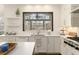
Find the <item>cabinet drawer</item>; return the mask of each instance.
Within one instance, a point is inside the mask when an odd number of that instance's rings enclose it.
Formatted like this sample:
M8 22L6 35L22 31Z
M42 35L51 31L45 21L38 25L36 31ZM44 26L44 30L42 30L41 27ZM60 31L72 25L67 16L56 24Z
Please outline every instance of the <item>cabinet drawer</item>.
M52 52L58 53L56 52L61 53L60 49L61 51L61 40L59 36L49 36L47 42L48 40L48 46L47 44L48 48L48 52L52 53L50 52L54 53Z

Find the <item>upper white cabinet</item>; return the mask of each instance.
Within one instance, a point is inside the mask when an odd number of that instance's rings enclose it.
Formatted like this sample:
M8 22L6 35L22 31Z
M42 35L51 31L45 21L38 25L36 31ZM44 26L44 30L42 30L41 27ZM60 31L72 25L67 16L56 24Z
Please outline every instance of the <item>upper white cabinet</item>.
M79 27L79 4L75 4L71 5L71 26L74 27Z
M71 5L69 4L63 4L61 7L61 14L60 12L61 16L61 26L71 26Z
M74 13L79 13L79 4L75 4L71 5L71 12Z
M20 26L23 26L19 23L22 23L20 21L20 17L7 17L6 20L7 18L6 25L6 32L18 32L16 31L20 30Z
M78 7L74 9L73 8L72 13L79 13L79 7Z

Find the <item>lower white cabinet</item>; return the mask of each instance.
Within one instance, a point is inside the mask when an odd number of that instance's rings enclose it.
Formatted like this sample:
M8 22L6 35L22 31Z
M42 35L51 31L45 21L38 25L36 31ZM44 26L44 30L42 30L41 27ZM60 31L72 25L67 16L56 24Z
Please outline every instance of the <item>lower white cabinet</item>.
M16 37L9 36L5 36L5 38L7 41L8 42L17 42Z
M52 53L50 52L55 52L55 39L52 37L48 37L48 41L47 50L48 48L47 52Z
M33 35L29 37L28 42L35 42L35 40L36 40L34 35Z
M14 39L16 39L16 42L28 42L28 36L18 36Z
M35 50L35 53L44 52L48 51L47 50L47 38L44 36L36 36L37 40L36 38Z
M48 46L47 44L48 48L48 53L62 53L60 52L61 48L61 38L58 36L49 36L48 39Z
M48 37L42 36L40 36L36 39L35 50L34 52L37 53L41 52L44 53L42 52L49 53L61 53L60 49L61 51L61 40L59 36L46 36Z

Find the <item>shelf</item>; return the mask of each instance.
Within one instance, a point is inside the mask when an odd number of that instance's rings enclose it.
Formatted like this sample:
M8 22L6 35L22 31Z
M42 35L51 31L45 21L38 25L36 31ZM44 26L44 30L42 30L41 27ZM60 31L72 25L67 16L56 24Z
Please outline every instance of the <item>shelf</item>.
M76 8L70 11L73 13L79 13L79 7Z

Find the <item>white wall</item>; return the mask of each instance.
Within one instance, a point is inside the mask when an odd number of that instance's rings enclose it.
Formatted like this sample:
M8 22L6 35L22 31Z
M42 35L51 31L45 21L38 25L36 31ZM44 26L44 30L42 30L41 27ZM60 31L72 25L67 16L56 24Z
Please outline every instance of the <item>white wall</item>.
M5 5L5 10L4 8L5 12L5 17L16 17L15 13L17 8L19 7L20 9L21 14L22 12L53 12L53 18L54 16L53 21L54 25L53 23L54 29L53 34L58 35L59 33L60 28L61 24L61 20L60 22L61 18L60 15L61 17L61 11L60 13L61 9L60 6L62 5ZM20 29L16 31L22 31L22 25L21 27L22 23L22 14L21 15L21 20L20 18L21 24L20 22L21 26L20 24Z
M63 4L61 7L61 26L71 26L71 5L69 4Z
M3 13L4 9L4 5L2 4L0 4L0 16L3 16L4 12Z

